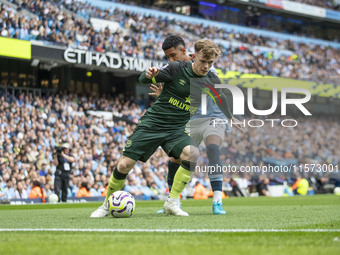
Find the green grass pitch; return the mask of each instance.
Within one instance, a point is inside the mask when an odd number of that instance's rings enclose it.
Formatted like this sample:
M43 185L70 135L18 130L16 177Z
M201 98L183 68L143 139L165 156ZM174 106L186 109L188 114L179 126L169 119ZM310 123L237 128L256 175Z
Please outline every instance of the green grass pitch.
M225 216L212 215L211 200L200 201L188 200L183 201L182 208L189 213L190 217L176 217L157 214L154 212L162 207L163 201L137 201L135 214L131 218L125 219L118 219L110 217L93 219L88 216L100 205L96 203L72 204L12 205L0 205L0 254L98 254L130 254L241 254L340 254L340 197L333 195L321 195L317 196L274 198L230 198L224 200L224 207L229 214ZM138 230L143 231L154 229L161 231L175 229L180 229L184 231L192 230L194 232L134 232ZM8 231L8 229L56 229L53 231ZM203 229L233 231L238 232L198 232ZM129 229L133 232L117 232L112 229ZM83 232L78 229L90 229L94 232ZM63 232L59 229L72 229L75 231ZM286 231L288 232L273 232L273 230ZM271 232L261 232L261 230L271 230ZM103 229L110 232L98 232ZM240 232L246 230L255 232ZM318 232L321 228L325 232Z

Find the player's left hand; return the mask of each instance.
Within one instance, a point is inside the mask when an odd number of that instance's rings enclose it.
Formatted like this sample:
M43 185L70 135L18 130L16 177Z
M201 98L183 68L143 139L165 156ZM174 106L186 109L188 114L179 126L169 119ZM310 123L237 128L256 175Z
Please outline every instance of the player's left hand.
M234 117L232 117L232 122L234 127L235 127L243 134L245 133L244 126L243 128L242 122L241 122L237 119Z
M158 98L162 90L162 84L160 83L158 83L158 86L154 84L152 84L151 83L150 88L153 92L148 93L148 95L155 96L157 98Z

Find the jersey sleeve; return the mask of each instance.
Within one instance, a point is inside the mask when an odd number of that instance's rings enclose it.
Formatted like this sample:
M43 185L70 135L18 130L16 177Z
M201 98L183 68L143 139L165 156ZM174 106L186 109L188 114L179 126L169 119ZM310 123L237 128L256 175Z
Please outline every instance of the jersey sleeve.
M157 76L152 79L152 80L146 77L146 71L142 73L142 74L139 78L139 82L144 84L148 84L156 82L156 83L163 82L168 82L172 80L175 73L176 74L178 72L181 67L181 66L180 62L176 61L167 64L161 67Z

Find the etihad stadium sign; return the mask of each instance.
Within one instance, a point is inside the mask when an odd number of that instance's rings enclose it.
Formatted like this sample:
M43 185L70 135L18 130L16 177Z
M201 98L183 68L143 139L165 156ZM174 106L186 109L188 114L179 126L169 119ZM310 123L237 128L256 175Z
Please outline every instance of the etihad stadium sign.
M159 61L146 59L134 58L136 57L120 56L119 54L110 52L105 53L95 52L88 51L79 49L68 48L63 52L63 57L66 62L74 64L83 64L91 66L93 65L98 66L104 66L108 68L115 69L121 69L125 70L142 72L150 67L154 66L159 68L163 66L165 62Z

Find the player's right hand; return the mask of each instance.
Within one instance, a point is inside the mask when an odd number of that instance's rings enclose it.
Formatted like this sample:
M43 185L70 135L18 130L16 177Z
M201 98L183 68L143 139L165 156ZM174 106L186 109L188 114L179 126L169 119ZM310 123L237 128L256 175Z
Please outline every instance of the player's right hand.
M152 78L157 76L159 72L159 68L154 67L150 67L146 72L146 76L148 79L152 79Z
M245 131L243 127L241 122L233 116L232 118L233 126L235 126L243 135L245 132Z
M148 95L152 96L156 96L154 97L158 98L162 90L162 84L160 83L158 83L158 86L154 84L152 84L151 83L150 88L153 92L148 93Z

